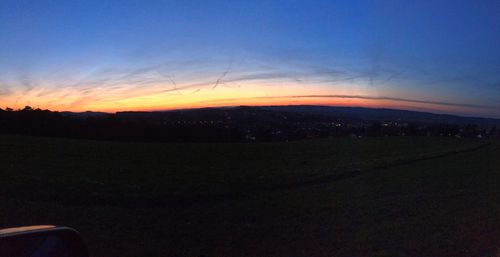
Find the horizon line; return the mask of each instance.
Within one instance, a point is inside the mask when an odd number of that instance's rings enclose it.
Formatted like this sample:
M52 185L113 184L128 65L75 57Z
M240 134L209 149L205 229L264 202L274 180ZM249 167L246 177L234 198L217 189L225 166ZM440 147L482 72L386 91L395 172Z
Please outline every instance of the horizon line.
M377 110L387 110L400 111L420 113L424 113L436 115L444 115L465 118L488 119L499 120L500 122L500 118L493 117L475 116L470 116L457 114L443 113L428 111L413 110L401 108L377 107L352 106L342 105L307 104L281 104L275 105L272 104L268 105L235 105L213 106L202 107L182 108L165 109L157 110L129 110L112 112L100 111L89 111L91 110L77 112L73 111L54 111L49 109L33 108L34 109L47 110L52 112L65 113L73 113L77 114L88 113L116 114L120 113L135 112L149 113L156 112L163 112L184 111L188 110L211 109L234 108L243 107L317 107L340 108L355 108ZM20 111L24 109L18 109L13 111ZM0 108L0 110L6 111L5 110Z
M493 116L486 117L482 115L468 114L462 114L454 112L441 111L437 109L431 109L418 107L400 108L399 107L393 108L389 106L383 107L357 105L313 104L301 103L293 104L275 104L271 103L267 104L247 104L243 103L245 100L286 99L313 98L327 98L350 99L375 100L385 100L399 102L426 104L441 106L457 107L488 110L500 110L500 106L485 105L461 103L440 101L427 100L381 96L352 95L336 94L313 94L309 95L268 96L261 96L234 98L228 98L214 99L205 101L193 102L191 107L187 106L169 107L162 108L160 107L152 107L147 109L135 108L128 110L99 111L99 110L74 111L68 110L53 110L59 112L71 112L75 113L92 112L108 113L131 112L152 112L197 109L208 108L218 108L244 106L312 106L343 107L377 109L385 109L432 113L435 114L444 114L462 117L474 117L481 118L500 119L500 116ZM231 103L235 101L242 101L243 104ZM36 108L44 109L39 107L31 107ZM22 110L21 107L16 110Z

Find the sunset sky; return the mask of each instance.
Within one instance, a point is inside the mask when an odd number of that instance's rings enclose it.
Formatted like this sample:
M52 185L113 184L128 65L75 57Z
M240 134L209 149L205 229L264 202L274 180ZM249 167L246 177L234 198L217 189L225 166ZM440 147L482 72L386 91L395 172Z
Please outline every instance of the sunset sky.
M22 108L26 105L60 111L87 111L161 110L212 106L309 104L395 108L500 118L500 0L464 1L453 0L445 1L272 1L161 1L135 0L96 1L1 0L0 5L0 107Z

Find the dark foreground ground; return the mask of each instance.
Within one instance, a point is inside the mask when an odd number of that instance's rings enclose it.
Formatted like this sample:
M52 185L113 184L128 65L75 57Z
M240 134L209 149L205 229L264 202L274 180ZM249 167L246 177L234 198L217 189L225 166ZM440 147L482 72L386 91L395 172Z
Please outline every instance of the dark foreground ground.
M361 139L343 138L303 142L264 144L167 144L117 143L9 136L0 136L0 227L40 224L59 224L74 227L82 233L93 256L103 257L126 256L434 256L500 257L500 142L493 141L419 137L365 138Z

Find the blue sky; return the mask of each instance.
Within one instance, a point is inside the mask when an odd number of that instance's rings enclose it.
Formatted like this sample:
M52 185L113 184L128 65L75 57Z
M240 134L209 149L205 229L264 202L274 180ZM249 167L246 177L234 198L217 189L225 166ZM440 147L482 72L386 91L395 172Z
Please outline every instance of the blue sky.
M219 105L252 104L251 99L266 99L255 104L298 104L309 103L400 108L500 118L500 1L125 1L41 1L1 0L0 8L0 107L10 106L17 108L27 105L58 110L150 110ZM359 96L358 100L346 101L338 96Z

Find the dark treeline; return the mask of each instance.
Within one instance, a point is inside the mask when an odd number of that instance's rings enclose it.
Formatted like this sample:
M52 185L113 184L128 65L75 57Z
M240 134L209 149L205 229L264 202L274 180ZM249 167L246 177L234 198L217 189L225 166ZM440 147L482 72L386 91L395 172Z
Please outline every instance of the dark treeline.
M373 121L342 117L338 118L330 116L313 115L296 112L284 112L255 107L221 108L212 108L183 111L159 112L126 112L113 114L95 113L74 113L54 112L26 107L20 110L0 109L0 133L11 134L87 139L125 141L189 142L205 142L286 141L343 136L359 137L374 136L415 136L482 137L498 137L500 132L495 126L483 127L472 124L465 125L416 123L390 120L381 121L377 120Z
M167 124L163 125L152 122L139 121L135 122L122 121L114 114L105 114L96 116L76 115L70 115L63 113L37 109L27 107L23 109L15 111L9 110L0 110L0 133L39 136L59 137L83 139L111 140L122 141L175 141L182 142L211 141L238 141L238 135L235 131L220 126L187 126L180 124L175 126Z

